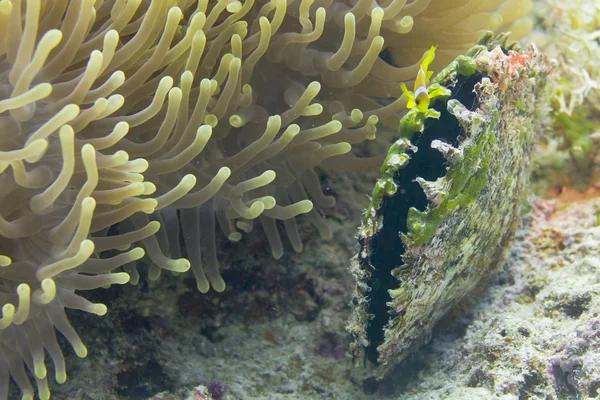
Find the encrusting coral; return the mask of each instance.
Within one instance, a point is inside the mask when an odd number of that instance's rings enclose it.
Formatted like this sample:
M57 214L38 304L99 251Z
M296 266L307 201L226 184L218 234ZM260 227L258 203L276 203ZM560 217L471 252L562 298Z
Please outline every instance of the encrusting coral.
M322 193L315 168L353 170L377 167L381 157L359 158L350 154L351 146L374 138L378 122L395 129L406 103L398 83L413 80L421 58L431 44L438 44L437 65L443 65L478 39L484 29L512 28L515 34L528 29L528 20L517 20L532 7L528 0L465 1L393 0L380 4L370 1L303 1L85 0L78 1L0 0L0 304L0 399L6 399L11 375L27 400L35 395L26 368L35 380L41 400L49 398L45 353L51 357L57 382L66 381L65 362L54 331L58 329L82 358L88 351L66 318L65 307L103 315L107 306L90 302L74 292L139 280L135 262L146 256L150 261L149 277L157 279L162 269L181 273L191 268L200 291L225 289L217 264L215 238L217 230L236 242L259 221L275 257L281 257L283 247L276 221L281 219L286 236L296 252L303 248L294 217L304 214L324 238L330 235L326 223L313 206L332 207L334 199ZM386 50L398 66L392 66L378 56ZM374 98L394 98L384 107ZM180 234L185 242L185 254L180 250Z

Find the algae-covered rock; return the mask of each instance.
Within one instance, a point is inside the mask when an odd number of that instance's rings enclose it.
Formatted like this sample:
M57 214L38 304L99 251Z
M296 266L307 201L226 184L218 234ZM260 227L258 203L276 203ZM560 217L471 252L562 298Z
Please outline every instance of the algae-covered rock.
M381 378L395 365L429 339L433 328L440 318L484 281L489 272L500 265L505 258L519 220L519 212L527 192L530 169L530 154L539 122L545 109L543 87L551 66L536 50L519 52L494 45L500 40L488 37L437 75L428 89L439 94L430 109L423 113L413 108L400 123L400 138L390 149L359 232L360 252L353 260L351 268L357 282L353 303L354 311L348 329L354 338L352 349L354 356L365 357L375 366L374 375Z

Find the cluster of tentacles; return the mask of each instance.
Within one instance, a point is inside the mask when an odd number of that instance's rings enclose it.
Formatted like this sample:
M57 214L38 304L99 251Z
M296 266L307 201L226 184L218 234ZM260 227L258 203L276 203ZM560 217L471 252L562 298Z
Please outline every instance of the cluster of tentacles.
M259 224L276 259L283 254L282 235L296 252L303 249L295 218L303 214L324 238L331 235L325 222L314 206L331 207L335 200L322 192L316 168L349 170L375 168L381 159L352 156L352 146L374 138L378 126L396 127L405 106L398 84L414 79L422 56L432 43L439 46L437 62L441 66L476 41L484 29L500 30L510 26L516 34L529 29L527 20L517 20L529 10L530 1L402 0L345 0L54 0L0 0L0 306L0 399L6 399L11 375L27 400L35 395L29 376L35 378L40 399L49 399L45 355L50 355L58 383L66 381L65 362L54 331L59 330L82 358L88 351L66 318L65 307L101 315L108 311L103 304L93 304L75 292L139 280L136 261L147 258L150 278L157 278L163 269L182 273L191 268L201 292L226 288L217 264L215 237L219 233L236 242ZM394 66L379 57L383 50L394 60Z

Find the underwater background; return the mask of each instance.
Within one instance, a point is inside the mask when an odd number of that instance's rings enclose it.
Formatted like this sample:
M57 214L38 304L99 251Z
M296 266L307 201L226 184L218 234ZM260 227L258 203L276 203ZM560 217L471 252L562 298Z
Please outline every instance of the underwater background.
M269 1L68 1L0 0L0 179L5 188L0 191L0 399L38 398L96 400L397 399L600 399L600 37L600 2L596 0L474 1ZM144 28L150 32L144 45L127 47ZM83 195L96 167L97 187ZM42 40L52 41L41 62ZM428 105L420 106L419 90L425 90ZM380 276L376 262L389 264ZM130 124L122 133L115 126L121 123Z

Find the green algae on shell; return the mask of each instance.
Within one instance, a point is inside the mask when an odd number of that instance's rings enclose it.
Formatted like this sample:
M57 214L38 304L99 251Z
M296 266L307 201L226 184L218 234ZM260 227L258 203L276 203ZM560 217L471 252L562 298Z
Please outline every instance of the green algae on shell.
M530 154L536 131L546 108L543 87L552 65L534 49L523 53L497 46L498 40L487 36L483 41L438 74L431 86L439 94L426 114L412 109L400 122L400 137L390 149L381 169L382 173L374 188L371 203L365 213L365 220L359 231L360 252L352 261L351 270L356 280L352 315L348 328L354 339L351 348L355 357L369 359L376 377L382 377L407 356L429 340L434 326L447 312L485 280L490 271L501 266L512 241L519 218L519 212L527 192L530 169Z

